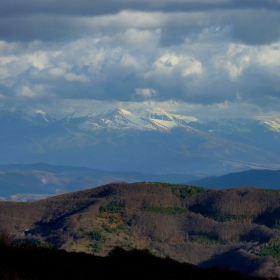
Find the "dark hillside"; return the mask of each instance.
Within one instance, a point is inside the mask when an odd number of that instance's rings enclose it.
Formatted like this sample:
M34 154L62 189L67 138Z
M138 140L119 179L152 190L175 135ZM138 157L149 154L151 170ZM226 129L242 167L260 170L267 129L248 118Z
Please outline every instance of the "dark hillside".
M152 279L168 280L193 279L223 279L227 280L244 279L260 280L265 278L250 277L246 277L234 271L224 270L214 268L208 269L202 269L190 264L185 264L177 262L169 258L159 258L152 255L147 251L134 250L126 251L120 248L116 248L110 252L108 257L100 257L83 253L68 253L62 250L56 250L39 247L27 242L20 244L15 243L3 244L0 236L0 279L5 280L18 279L16 280L37 279L43 280L46 279L94 279L99 280L104 279Z
M101 256L107 256L114 247L118 246L127 250L136 249L148 249L152 254L162 257L168 256L177 260L205 267L218 266L224 268L232 268L247 274L270 277L280 277L280 268L278 264L280 257L280 191L256 188L235 188L219 190L182 185L177 185L162 183L113 183L100 187L66 194L31 203L0 202L0 222L3 229L8 230L18 238L26 237L36 239L54 244L56 248L64 249L68 251L92 253Z

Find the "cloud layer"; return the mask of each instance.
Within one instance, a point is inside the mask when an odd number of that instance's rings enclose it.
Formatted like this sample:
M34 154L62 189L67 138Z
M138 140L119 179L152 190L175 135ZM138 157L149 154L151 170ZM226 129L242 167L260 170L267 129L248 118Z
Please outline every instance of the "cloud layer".
M115 102L146 103L170 103L171 109L175 102L198 108L213 106L217 108L232 107L239 114L237 108L253 108L259 112L267 112L278 111L280 92L280 1L241 1L219 0L213 1L203 0L197 1L188 0L116 1L111 0L99 2L86 0L80 1L60 1L44 0L8 1L4 0L1 5L0 16L0 102L18 102L50 105L55 103L74 104L91 101Z

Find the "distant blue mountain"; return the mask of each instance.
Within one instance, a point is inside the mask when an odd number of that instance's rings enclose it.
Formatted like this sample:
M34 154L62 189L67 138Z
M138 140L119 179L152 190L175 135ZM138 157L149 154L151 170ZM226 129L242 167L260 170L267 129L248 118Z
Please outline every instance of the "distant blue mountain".
M208 177L201 179L188 182L186 183L193 185L211 188L218 188L237 187L246 186L255 187L259 187L273 189L280 189L280 170L249 170L247 171L231 173L226 175L220 176L214 176Z

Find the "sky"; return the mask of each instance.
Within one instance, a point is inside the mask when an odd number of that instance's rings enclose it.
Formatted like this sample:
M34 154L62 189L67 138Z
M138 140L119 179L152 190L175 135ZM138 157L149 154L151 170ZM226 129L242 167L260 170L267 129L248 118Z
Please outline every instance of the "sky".
M160 107L169 112L187 115L214 117L279 117L280 93L280 0L116 0L93 1L89 0L1 0L0 19L0 104L23 104L50 111L73 112L95 112L115 107Z

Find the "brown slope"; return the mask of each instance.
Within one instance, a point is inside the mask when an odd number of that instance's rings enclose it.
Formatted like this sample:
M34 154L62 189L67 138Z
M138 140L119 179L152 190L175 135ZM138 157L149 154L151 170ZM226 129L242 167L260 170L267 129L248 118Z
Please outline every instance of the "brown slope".
M214 190L175 185L156 183L113 183L101 187L67 194L32 203L16 203L0 202L0 222L2 227L18 235L22 229L29 228L25 234L31 238L40 238L53 243L58 247L73 251L93 252L104 256L116 245L127 249L136 248L142 249L147 248L157 255L168 255L175 259L201 265L206 267L215 265L233 268L246 273L252 274L256 273L261 276L280 276L278 265L276 260L270 257L262 257L258 254L260 246L267 243L273 238L280 236L278 214L280 207L280 192L263 190L256 188L237 188L221 190ZM245 260L240 263L239 259Z

